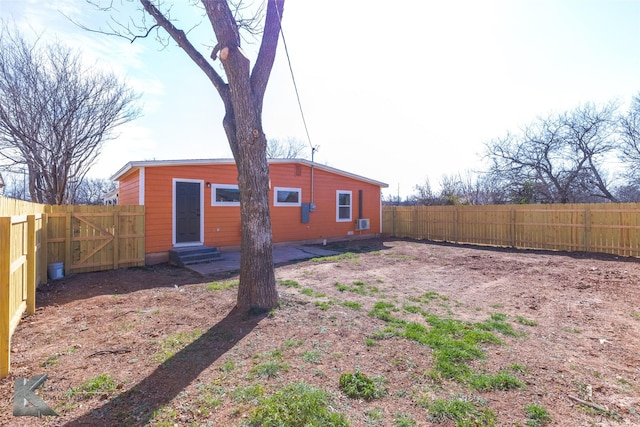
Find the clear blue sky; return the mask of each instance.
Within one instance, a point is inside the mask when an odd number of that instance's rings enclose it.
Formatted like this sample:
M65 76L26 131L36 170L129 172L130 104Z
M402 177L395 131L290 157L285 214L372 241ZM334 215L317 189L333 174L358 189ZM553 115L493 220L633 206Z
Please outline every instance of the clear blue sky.
M585 102L604 102L615 99L626 104L640 89L640 0L595 0L407 1L395 3L367 0L286 0L283 27L312 142L320 147L316 161L390 184L387 194L411 195L414 186L429 178L435 188L443 175L485 168L481 156L485 142L550 112L567 110ZM89 26L97 26L108 17L93 12L90 6L79 0L0 0L0 19L14 19L23 31L44 31L43 39L57 38L84 51L89 62L111 68L127 78L130 84L143 93L143 117L122 129L118 139L107 144L91 176L107 177L132 160L232 157L221 124L223 110L217 94L202 72L174 45L162 51L151 38L130 44L122 39L85 32L69 22L58 10ZM306 139L282 43L266 94L263 122L268 137ZM208 24L206 20L195 33L204 33ZM173 11L178 18L185 10L180 6ZM185 23L197 12L180 18Z

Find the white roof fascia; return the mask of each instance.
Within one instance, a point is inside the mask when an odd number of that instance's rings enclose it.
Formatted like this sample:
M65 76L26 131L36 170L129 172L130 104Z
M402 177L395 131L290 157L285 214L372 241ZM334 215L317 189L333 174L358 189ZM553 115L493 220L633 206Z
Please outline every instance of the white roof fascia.
M235 164L235 159L190 159L186 160L163 160L135 161L129 162L114 174L111 179L115 181L133 169L145 167L170 166L203 165L226 164ZM384 188L388 188L388 184L345 171L328 166L320 164L304 159L269 159L267 163L298 164L302 164L310 167L312 166L319 169L339 175L365 182Z

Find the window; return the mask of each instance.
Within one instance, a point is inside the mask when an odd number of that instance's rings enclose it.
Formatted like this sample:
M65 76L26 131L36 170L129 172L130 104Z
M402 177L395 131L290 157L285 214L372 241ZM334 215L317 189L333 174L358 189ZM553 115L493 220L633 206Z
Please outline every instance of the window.
M336 222L344 222L351 221L352 217L351 213L352 197L352 191L347 191L337 190L336 195Z
M290 188L274 187L274 206L301 206L301 188Z
M240 194L239 189L237 185L215 184L212 187L212 206L240 206Z

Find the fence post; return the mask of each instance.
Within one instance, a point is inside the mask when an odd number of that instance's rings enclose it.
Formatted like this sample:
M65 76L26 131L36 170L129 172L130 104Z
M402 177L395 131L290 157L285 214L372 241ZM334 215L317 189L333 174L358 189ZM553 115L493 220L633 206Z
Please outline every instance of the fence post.
M113 215L113 241L112 239L113 245L113 255L114 259L113 264L113 270L117 269L119 264L119 211L114 210Z
M591 252L591 212L588 203L585 207L585 213L584 236L584 252Z
M454 206L453 225L453 235L454 239L453 239L455 244L458 244L458 225L459 217L458 206L456 205Z
M40 247L38 252L39 256L39 260L38 261L40 270L39 271L40 282L35 284L37 287L40 283L47 282L48 266L48 214L44 213L41 216L41 226L40 243Z
M35 215L27 215L27 252L26 256L27 268L27 295L26 308L27 314L35 314L36 280L36 250L35 227Z
M72 236L73 235L71 227L72 221L72 213L67 210L65 220L65 262L64 260L65 266L65 271L68 272L72 270L71 260L72 260L71 254L71 250Z
M10 270L11 262L11 217L0 217L0 378L7 376L9 372L10 362L10 319L11 315L10 310L10 280L11 274Z
M393 221L392 232L393 232L392 236L395 237L397 236L396 231L396 206L393 206L393 216L392 214Z
M510 226L509 228L511 236L510 235L511 246L512 248L516 248L516 215L515 208L512 207L510 210Z

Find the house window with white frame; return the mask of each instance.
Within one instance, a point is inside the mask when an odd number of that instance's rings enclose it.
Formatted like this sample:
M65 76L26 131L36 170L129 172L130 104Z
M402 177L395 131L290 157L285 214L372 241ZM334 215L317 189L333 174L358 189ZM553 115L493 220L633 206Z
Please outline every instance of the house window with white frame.
M240 194L238 185L220 184L212 184L212 206L240 206Z
M274 206L301 206L301 188L294 188L274 187Z
M352 220L352 191L337 190L336 195L336 222L347 222Z

